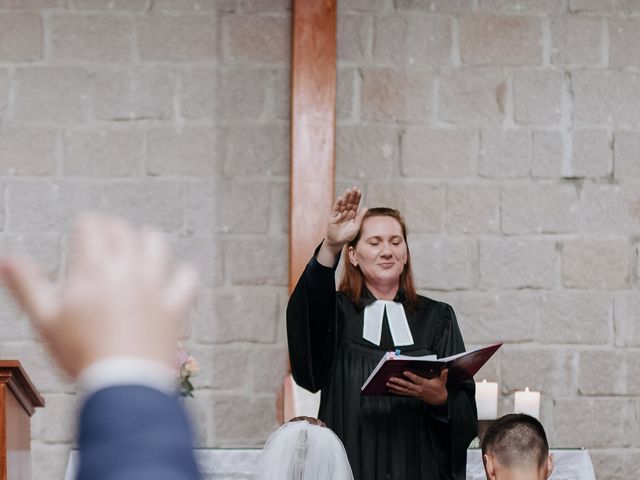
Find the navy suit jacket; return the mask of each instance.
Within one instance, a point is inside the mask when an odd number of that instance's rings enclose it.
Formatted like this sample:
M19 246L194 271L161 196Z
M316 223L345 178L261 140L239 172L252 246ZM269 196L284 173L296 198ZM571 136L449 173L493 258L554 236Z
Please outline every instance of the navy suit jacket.
M77 480L199 480L200 478L193 452L192 434L186 414L178 398L144 386L116 386L100 390L89 397L83 406L80 417L78 439L80 460Z

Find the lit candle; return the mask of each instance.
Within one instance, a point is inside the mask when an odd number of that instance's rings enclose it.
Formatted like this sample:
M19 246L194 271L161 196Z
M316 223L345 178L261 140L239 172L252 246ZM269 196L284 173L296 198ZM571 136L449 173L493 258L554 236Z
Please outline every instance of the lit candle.
M479 420L492 420L497 418L498 390L498 384L494 382L487 382L486 379L481 382L476 384L476 396L475 396Z
M514 397L514 412L527 414L538 419L540 414L540 392L534 391L529 391L528 386L523 393L523 391L516 391Z

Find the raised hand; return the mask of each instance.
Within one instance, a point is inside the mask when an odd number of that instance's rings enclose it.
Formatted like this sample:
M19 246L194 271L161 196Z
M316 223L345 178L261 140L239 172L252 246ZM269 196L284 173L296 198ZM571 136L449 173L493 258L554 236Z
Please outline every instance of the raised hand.
M65 372L74 378L91 363L108 357L127 356L147 359L171 365L180 331L181 322L189 309L194 295L196 280L195 271L189 266L172 264L167 243L160 233L146 230L136 230L123 220L95 215L85 215L76 224L67 275L61 286L56 286L44 276L34 262L27 258L14 256L0 260L0 276L7 287L29 316L34 326L41 334L54 357Z
M436 406L446 404L448 397L448 392L446 388L448 373L448 369L443 369L439 376L431 379L427 379L408 371L403 372L404 378L396 377L391 377L387 383L387 386L391 392L397 395L406 396L417 398L428 404Z
M318 261L323 264L329 266L333 266L336 255L340 252L344 245L355 238L361 227L363 217L367 210L366 208L359 208L362 193L358 188L354 187L345 191L343 195L338 197L333 206L329 217L326 236L325 240L318 255Z

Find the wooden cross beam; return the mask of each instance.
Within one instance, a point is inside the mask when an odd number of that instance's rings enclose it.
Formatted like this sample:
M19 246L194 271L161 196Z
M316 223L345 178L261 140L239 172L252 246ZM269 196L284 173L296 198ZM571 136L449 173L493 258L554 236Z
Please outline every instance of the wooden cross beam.
M292 290L325 230L328 212L334 198L335 146L336 47L336 0L293 0L293 12L291 82L291 156L290 183L289 278L289 289ZM288 420L293 415L292 394L292 385L290 377L285 381L284 396L284 421Z

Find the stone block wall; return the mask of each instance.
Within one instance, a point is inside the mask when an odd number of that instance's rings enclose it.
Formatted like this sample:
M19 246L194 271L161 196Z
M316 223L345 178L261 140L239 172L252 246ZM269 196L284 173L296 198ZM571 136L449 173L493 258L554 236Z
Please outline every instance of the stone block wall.
M338 190L354 184L365 190L365 205L399 207L407 218L417 283L423 293L454 305L468 347L503 339L505 347L477 377L500 382L500 414L513 410L513 391L527 387L542 391L541 417L554 447L589 447L598 479L617 480L635 477L640 466L639 340L640 322L638 239L640 232L640 84L638 78L640 40L639 6L637 2L569 0L389 0L371 1L341 0L339 12L338 130L337 153Z
M542 391L542 418L554 447L589 447L599 480L633 479L640 463L640 299L638 295L640 219L640 43L639 2L615 0L338 0L337 191L355 184L365 190L365 204L397 206L407 215L418 284L423 293L453 304L469 347L503 339L507 345L479 376L501 383L501 414L511 411L514 390L528 386ZM199 264L203 283L183 342L201 363L195 400L189 402L201 446L257 446L275 426L275 394L285 368L284 310L287 297L287 276L290 0L0 0L0 247L33 251L54 279L64 271L68 227L74 214L91 207L164 229L178 253ZM55 369L19 311L0 295L0 357L21 359L49 404L33 420L34 479L62 478L74 432L75 390Z

